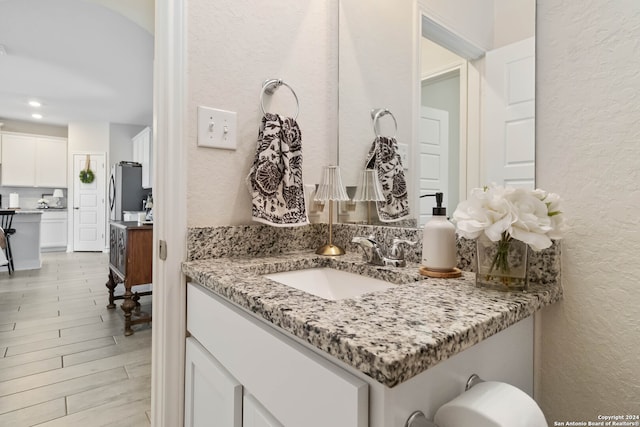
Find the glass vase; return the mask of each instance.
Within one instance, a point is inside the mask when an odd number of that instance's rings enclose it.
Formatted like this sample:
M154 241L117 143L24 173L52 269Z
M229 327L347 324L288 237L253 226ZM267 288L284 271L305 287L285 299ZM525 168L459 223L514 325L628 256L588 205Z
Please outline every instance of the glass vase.
M477 252L476 257L477 263L476 268L476 286L486 288L503 291L526 291L528 287L527 272L527 255L528 249L527 244L521 241L513 239L505 234L499 241L494 242L489 239L483 234L476 241Z

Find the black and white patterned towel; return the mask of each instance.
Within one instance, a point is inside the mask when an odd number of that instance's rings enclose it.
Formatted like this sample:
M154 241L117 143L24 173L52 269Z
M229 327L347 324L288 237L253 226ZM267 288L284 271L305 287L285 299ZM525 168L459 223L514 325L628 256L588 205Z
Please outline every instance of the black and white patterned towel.
M302 174L301 132L295 119L283 117L275 114L266 113L263 117L258 137L256 156L247 178L247 182L252 199L252 220L275 226L294 226L305 225L309 223L306 210Z
M385 200L377 202L377 210L380 221L385 222L394 222L406 219L409 215L409 205L406 182L403 168L398 151L397 141L393 138L378 136L374 141L368 153L365 169L375 169L380 182Z

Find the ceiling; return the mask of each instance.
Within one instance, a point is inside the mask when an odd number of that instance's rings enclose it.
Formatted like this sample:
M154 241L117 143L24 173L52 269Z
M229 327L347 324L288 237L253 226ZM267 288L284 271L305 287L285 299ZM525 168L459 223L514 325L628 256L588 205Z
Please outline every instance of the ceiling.
M105 121L113 123L152 125L153 64L153 0L29 0L0 0L0 43L6 53L0 48L0 118L65 126L74 121ZM29 100L37 100L43 105L37 109L28 105ZM32 118L32 113L39 113L43 116L40 120ZM135 2L138 6L126 6Z

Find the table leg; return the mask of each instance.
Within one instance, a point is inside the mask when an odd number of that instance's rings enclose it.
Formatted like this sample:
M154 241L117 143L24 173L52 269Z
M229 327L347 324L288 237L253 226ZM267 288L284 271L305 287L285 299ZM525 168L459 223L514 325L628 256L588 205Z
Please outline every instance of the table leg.
M133 334L133 330L131 328L131 322L132 310L136 307L136 303L133 299L133 294L131 291L131 286L127 284L125 280L125 287L124 300L121 307L124 312L125 324L125 328L124 335L129 336Z
M115 280L114 279L112 270L110 268L109 273L109 277L107 283L104 285L108 288L109 298L109 303L106 307L106 308L111 309L115 309L116 307L115 303L114 302L114 290L117 285Z
M138 316L140 313L141 305L139 301L140 300L140 296L137 291L136 293L135 291L132 298L135 303L135 311Z

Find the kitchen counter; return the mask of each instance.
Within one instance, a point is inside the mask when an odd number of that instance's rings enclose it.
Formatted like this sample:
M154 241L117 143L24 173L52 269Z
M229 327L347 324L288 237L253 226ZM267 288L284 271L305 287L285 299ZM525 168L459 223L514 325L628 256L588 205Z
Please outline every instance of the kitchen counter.
M17 209L13 218L12 228L16 230L15 234L11 238L11 244L14 261L15 271L38 269L42 266L40 250L41 232L41 225L42 211L35 209Z
M379 267L365 264L360 254L352 253L339 257L323 257L307 251L266 257L201 259L183 263L183 272L197 283L245 309L264 320L357 369L388 387L394 387L464 350L524 319L543 307L562 299L562 288L557 285L532 284L528 293L506 293L476 288L473 273L464 273L460 279L441 279L425 278L418 274L418 264L414 263L405 268ZM315 267L331 267L387 279L399 284L390 289L339 301L330 301L261 277L264 274Z

